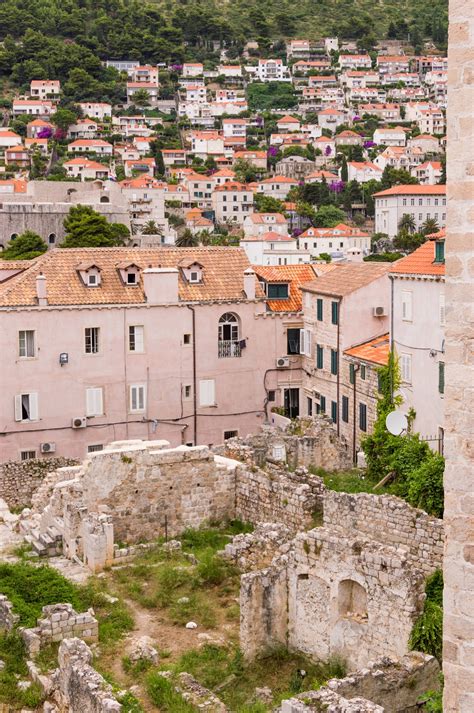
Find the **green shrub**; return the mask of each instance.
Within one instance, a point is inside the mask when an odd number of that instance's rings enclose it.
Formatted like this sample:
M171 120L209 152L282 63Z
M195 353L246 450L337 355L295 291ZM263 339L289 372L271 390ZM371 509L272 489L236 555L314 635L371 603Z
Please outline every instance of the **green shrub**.
M439 454L433 453L417 468L408 474L408 490L407 499L409 503L415 507L422 508L428 513L442 519L444 510L444 497L443 478L445 462L443 457Z
M213 550L210 547L201 554L197 567L197 574L201 583L205 585L217 585L222 584L229 575L234 572L233 568L224 560L215 554Z
M182 696L176 691L173 682L156 672L152 672L147 676L146 683L147 691L153 703L164 713L195 713L195 708L191 704L186 702Z
M443 617L442 598L443 580L442 571L438 570L427 579L425 587L426 598L422 614L418 618L415 623L411 632L409 644L411 649L420 651L435 656L441 663L442 657Z

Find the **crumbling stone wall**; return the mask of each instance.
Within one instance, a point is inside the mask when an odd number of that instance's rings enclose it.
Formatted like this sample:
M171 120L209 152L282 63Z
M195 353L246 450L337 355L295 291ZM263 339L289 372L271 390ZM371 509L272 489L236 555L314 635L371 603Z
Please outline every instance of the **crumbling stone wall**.
M4 594L0 594L0 632L8 632L13 630L19 620L19 616L14 613L12 604Z
M91 666L92 658L92 653L88 646L80 639L76 638L62 640L59 650L58 659L59 667L54 675L54 684L57 689L55 695L60 711L71 713L118 713L123 709L114 696L111 687L99 673Z
M42 616L38 619L36 628L21 629L21 634L30 657L36 656L40 651L42 647L50 643L73 637L79 637L90 643L98 642L98 622L90 611L78 614L69 603L61 603L52 605L44 606L42 610Z
M318 710L315 703L324 701L327 693L336 694L347 701L365 699L380 707L385 713L411 713L420 699L428 690L439 690L439 665L434 657L418 652L411 652L398 661L385 657L341 679L332 679L323 687L317 691L309 691L299 694L293 698L282 702L280 713L296 713L303 710ZM303 702L308 708L299 708Z
M301 651L324 661L334 655L341 655L352 668L363 667L368 661L385 656L399 658L407 652L410 633L414 622L422 608L424 597L424 574L411 564L402 551L366 538L357 533L321 527L296 536L289 552L276 558L270 568L242 576L241 594L241 646L247 657L253 657L263 648L283 642L292 650Z
M442 520L433 517L421 510L413 508L402 499L392 496L381 496L362 493L357 495L325 490L323 500L323 520L326 527L343 528L346 532L357 531L371 538L395 547L402 547L408 559L427 574L442 566L444 530Z
M34 493L48 474L64 466L76 464L77 461L61 457L56 458L38 459L33 459L25 461L8 461L0 465L0 495L7 503L10 508L17 507L29 507Z

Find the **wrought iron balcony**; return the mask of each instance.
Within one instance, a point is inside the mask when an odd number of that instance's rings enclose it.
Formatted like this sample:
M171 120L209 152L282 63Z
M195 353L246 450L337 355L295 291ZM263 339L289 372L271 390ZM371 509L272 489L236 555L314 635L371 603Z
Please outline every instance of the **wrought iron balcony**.
M219 340L218 343L218 358L224 358L241 357L241 345L240 341L236 340Z

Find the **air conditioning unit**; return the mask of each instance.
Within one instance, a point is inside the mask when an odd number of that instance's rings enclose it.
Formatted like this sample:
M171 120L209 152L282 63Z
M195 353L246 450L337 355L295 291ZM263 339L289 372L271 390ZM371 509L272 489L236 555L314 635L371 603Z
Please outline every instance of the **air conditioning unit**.
M74 417L71 422L71 425L73 429L85 428L87 425L87 421L86 417Z
M54 453L56 449L56 444L52 442L46 442L40 444L40 451L45 454L48 453Z
M288 368L290 364L290 361L289 357L281 357L276 360L276 367L279 368Z
M387 316L386 308L382 306L378 306L373 308L373 316L376 317L382 317Z

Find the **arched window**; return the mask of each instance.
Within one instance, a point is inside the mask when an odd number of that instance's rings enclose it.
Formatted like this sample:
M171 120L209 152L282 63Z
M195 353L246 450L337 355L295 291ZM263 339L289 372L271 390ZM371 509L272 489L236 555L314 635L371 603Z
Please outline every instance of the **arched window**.
M51 245L55 244L56 240L56 236L54 233L50 233L48 237L48 243Z
M338 609L340 617L355 619L360 621L367 620L367 593L363 586L353 580L348 579L340 581L338 589Z
M11 241L15 240L18 236L18 234L16 233L12 233L10 237L10 238Z
M107 196L101 196L100 199L100 203L110 203L110 198Z
M241 356L241 346L239 334L239 319L234 313L225 313L219 318L218 333L218 357L237 357Z

